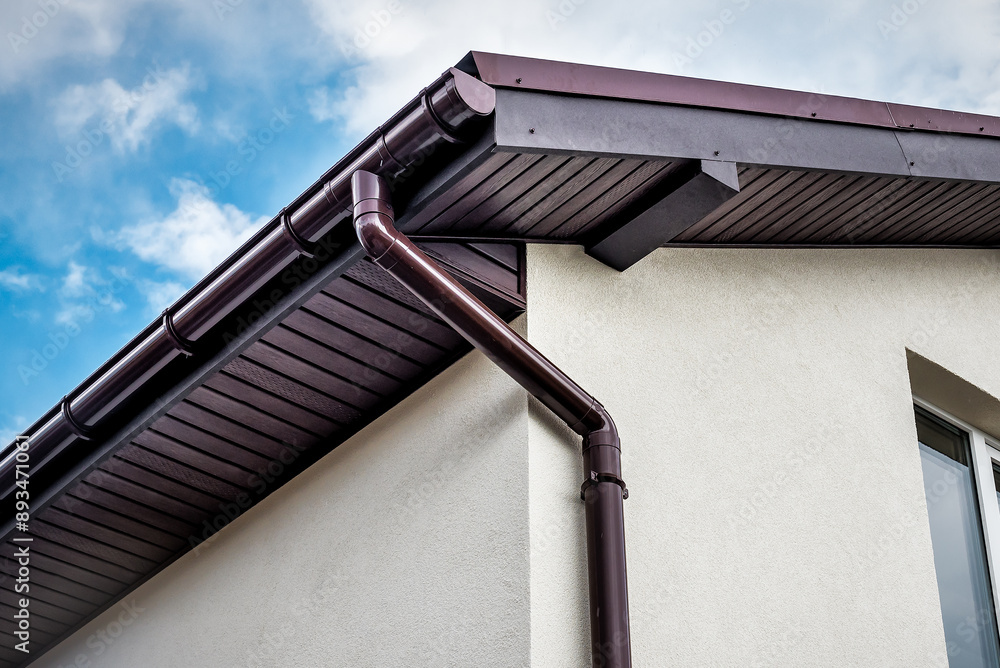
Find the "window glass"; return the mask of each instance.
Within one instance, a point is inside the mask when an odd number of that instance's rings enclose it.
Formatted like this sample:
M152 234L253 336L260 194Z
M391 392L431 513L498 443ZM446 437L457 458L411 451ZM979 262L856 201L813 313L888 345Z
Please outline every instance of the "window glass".
M970 444L966 434L919 410L917 414L917 429L936 571L950 668L995 668L999 665L995 616L973 475L970 470Z
M996 461L992 461L993 465L992 467L996 494L998 500L998 504L1000 504L1000 465Z

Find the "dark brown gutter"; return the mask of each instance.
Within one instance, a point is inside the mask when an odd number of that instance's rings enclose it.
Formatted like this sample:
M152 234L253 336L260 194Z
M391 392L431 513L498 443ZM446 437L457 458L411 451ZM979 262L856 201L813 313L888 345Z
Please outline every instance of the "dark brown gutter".
M173 360L194 354L200 339L237 307L302 254L308 254L313 244L350 215L351 199L351 175L360 168L376 172L390 180L406 176L442 144L457 142L471 120L493 113L495 102L493 89L465 73L453 68L446 72L333 167L221 265L168 309L159 322L153 323L105 365L31 427L28 433L32 474L77 441L97 440L108 425L108 418ZM14 488L15 450L11 444L0 462L0 498L7 497Z
M627 668L631 667L623 506L627 491L621 477L620 442L614 423L603 406L501 320L395 228L389 188L381 177L360 169L353 174L354 224L362 245L374 261L423 301L427 306L583 437L584 482L580 495L585 499L593 666L605 668Z

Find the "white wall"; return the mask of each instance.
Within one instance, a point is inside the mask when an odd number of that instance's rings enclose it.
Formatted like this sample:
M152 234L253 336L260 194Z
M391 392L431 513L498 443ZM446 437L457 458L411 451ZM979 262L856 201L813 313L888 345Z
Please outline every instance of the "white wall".
M585 256L577 246L529 246L528 338L610 409L623 437L623 471L631 496L625 503L633 650L635 666L947 666L905 354L907 346L995 396L1000 396L1000 255L986 251L661 249L621 274ZM552 668L589 666L583 514L577 491L582 478L577 440L533 405L530 443L532 665Z
M623 469L631 494L625 505L635 668L650 666L943 666L944 645L904 350L910 348L997 397L1000 393L1000 262L996 253L956 251L662 249L622 274L607 268L572 247L530 246L528 338L610 408L623 437ZM579 440L477 354L473 353L219 534L209 548L183 558L129 597L144 611L100 657L87 639L116 628L120 608L102 616L36 664L44 668L72 665L78 653L97 666L490 666L589 667L587 593Z
M527 406L525 393L477 352L461 360L390 412L220 532L199 554L190 553L127 597L141 610L122 631L117 625L123 609L114 607L33 665L43 668L78 665L124 668L297 666L302 667L472 666L518 667L528 663L529 633L527 463ZM100 638L109 635L119 635L109 647Z

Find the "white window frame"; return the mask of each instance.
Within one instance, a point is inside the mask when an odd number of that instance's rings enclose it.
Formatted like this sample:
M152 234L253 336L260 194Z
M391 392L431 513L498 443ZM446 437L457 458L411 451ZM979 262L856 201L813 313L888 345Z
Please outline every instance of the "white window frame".
M993 461L1000 465L1000 440L957 418L949 413L918 397L913 396L913 403L933 415L967 433L969 437L973 471L983 529L989 575L996 614L998 636L1000 636L1000 509L993 472Z

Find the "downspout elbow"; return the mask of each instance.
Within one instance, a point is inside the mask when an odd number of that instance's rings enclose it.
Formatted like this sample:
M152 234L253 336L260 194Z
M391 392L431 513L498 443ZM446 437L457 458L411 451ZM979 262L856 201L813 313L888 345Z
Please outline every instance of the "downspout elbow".
M620 438L616 427L610 415L602 405L595 401L594 422L598 424L583 435L583 461L585 478L581 490L581 497L586 499L586 492L588 488L602 482L612 483L620 487L623 499L628 499L628 490L622 478Z
M385 181L374 174L363 171L356 171L352 178L354 225L359 241L372 260L387 270L392 266L383 265L393 247L397 242L399 234L394 226L394 213L391 203L389 189Z
M590 408L576 425L570 426L584 437L584 446L603 444L612 446L620 450L620 440L616 425L605 407L595 399Z
M629 495L621 476L620 442L617 428L607 410L486 307L395 228L390 191L383 178L359 169L353 173L354 223L359 240L374 262L404 285L425 304L583 437L584 482L580 492L586 505L593 667L631 668L623 507L622 500Z

